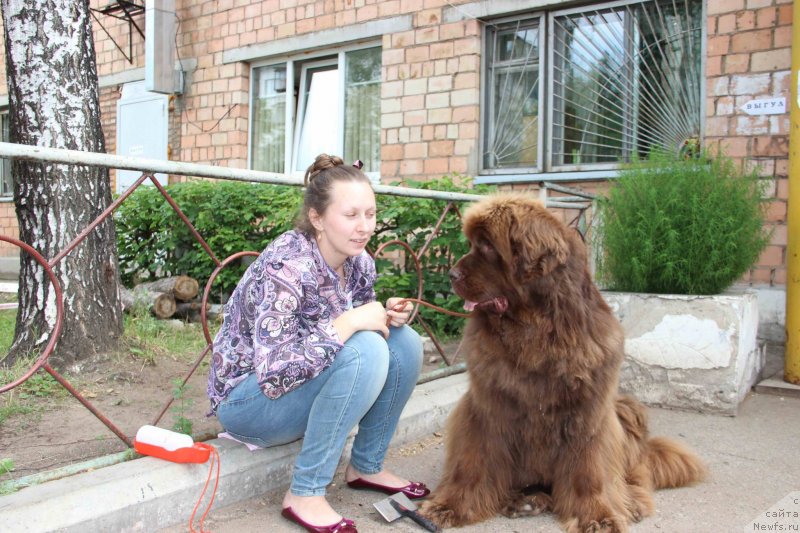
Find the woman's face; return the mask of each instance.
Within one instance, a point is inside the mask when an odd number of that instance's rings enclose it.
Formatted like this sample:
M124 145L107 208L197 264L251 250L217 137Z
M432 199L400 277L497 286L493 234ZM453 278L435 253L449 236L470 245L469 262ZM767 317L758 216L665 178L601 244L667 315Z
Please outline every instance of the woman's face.
M376 205L375 196L370 184L360 181L336 181L331 192L331 202L323 214L319 215L313 208L309 212L309 217L318 234L318 243L323 257L330 266L337 269L342 265L347 257L355 257L363 252L376 226Z

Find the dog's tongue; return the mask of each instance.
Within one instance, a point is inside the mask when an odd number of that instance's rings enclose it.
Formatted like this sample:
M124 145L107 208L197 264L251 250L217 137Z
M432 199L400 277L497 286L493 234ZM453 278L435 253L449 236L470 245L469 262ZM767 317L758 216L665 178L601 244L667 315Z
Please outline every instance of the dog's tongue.
M478 307L485 310L490 310L500 314L504 313L508 307L508 301L503 297L497 297L495 298L478 303L470 301L465 301L464 308L467 312L472 312Z

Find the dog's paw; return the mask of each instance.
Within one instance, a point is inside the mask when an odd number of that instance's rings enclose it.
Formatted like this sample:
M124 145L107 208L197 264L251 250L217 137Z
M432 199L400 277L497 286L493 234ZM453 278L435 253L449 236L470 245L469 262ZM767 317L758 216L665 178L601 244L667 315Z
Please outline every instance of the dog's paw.
M622 521L615 517L608 517L598 521L592 521L584 526L583 533L624 533L628 531L628 529L624 521Z
M516 494L501 511L504 516L512 518L535 516L552 510L552 499L550 495L541 492L530 495L526 495L522 493Z
M570 519L564 523L565 529L568 533L628 533L627 522L619 517L607 517L602 519L583 522L576 518Z
M419 509L419 513L430 520L440 527L445 528L452 527L460 525L456 519L455 513L450 507L445 504L439 503L431 500L421 502Z

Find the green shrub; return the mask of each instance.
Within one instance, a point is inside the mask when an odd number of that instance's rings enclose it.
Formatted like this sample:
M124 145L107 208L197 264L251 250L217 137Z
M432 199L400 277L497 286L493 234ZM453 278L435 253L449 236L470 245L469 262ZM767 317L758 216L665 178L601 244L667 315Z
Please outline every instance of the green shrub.
M302 202L302 191L296 187L227 182L192 181L168 186L167 190L220 260L237 252L248 250L260 252L270 241L293 226L294 219ZM213 262L158 191L150 187L140 187L119 209L116 216L120 266L123 284L129 287L138 282L165 276L182 274L197 278L203 289L215 266ZM379 224L370 245L373 251L382 243L397 238L405 241L417 252L432 231L447 202L394 196L377 195ZM452 293L447 273L452 264L469 249L461 231L461 222L455 214L449 214L422 261L425 292L422 299L453 310L461 310L463 301ZM390 296L417 296L417 277L411 260L407 259L403 265L396 265L382 255L377 262L379 277L375 288L381 301ZM487 187L470 188L468 183L458 185L459 178L446 177L426 182L403 182L408 187L437 190L486 193ZM231 292L246 269L247 261L223 269L215 281L214 294L224 298ZM464 321L425 309L420 312L438 335L457 335Z
M688 294L713 294L721 292L743 275L758 258L770 237L764 229L764 208L761 185L755 172L743 173L725 156L712 157L702 152L697 158L655 153L648 161L636 162L626 167L606 198L600 201L603 253L599 254L598 278L614 290L637 292Z
M259 252L273 239L290 227L302 200L300 189L295 187L233 182L192 181L166 186L167 191L205 240L220 261L237 252L249 250ZM138 282L174 275L187 275L199 280L202 290L216 265L159 192L154 187L141 187L121 205L116 214L116 225L121 276L123 284L130 287ZM214 290L224 294L230 293L246 269L247 260L224 268L214 283Z

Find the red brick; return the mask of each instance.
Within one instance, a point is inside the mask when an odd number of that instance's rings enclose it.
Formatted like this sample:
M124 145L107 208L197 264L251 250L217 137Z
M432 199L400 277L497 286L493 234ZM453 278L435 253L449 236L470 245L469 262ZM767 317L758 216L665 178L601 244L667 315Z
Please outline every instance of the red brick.
M708 57L706 61L706 77L714 77L718 76L722 74L722 55L717 55Z
M378 3L379 13L378 12L379 17L384 17L398 15L400 12L400 4L399 0L383 0Z
M724 57L725 66L725 73L729 74L734 73L741 73L749 71L750 54L731 54Z
M756 136L752 138L752 154L748 154L757 157L768 156L785 156L789 153L788 148L788 136Z
M405 177L411 174L421 174L423 171L423 160L415 159L417 160L402 160L400 163L400 174Z
M407 48L406 51L406 61L409 63L428 61L430 57L430 50L428 46L415 46L417 47Z
M779 158L775 158L775 176L778 178L784 178L788 177L788 157ZM785 185L787 189L781 189L783 181L779 181L778 186L778 194L780 198L788 197L788 182ZM782 196L782 194L786 194L787 196Z
M783 224L779 224L774 226L771 228L772 232L770 244L782 247L788 245L788 235L787 226Z
M777 10L778 25L788 25L792 24L792 19L793 15L792 13L793 9L791 4L778 7Z
M778 246L768 245L759 257L758 264L761 266L780 266L784 264L784 247Z
M465 33L465 24L462 22L455 22L457 23L443 24L440 28L440 37L442 40L453 39L464 37Z
M428 152L431 157L437 157L439 156L448 157L453 155L455 143L451 140L442 140L440 141L435 141L430 143Z
M787 208L787 202L779 200L775 200L768 203L766 215L766 220L773 222L782 222L786 220Z
M750 283L762 283L764 284L771 283L772 277L772 269L764 267L760 268L752 268L749 278Z
M409 143L404 145L404 159L420 159L428 157L428 143Z
M731 157L744 157L750 155L748 152L750 139L746 137L727 137L719 140L719 148L726 154Z
M726 14L718 17L716 24L716 29L713 33L710 28L709 31L709 35L712 35L714 33L719 34L726 34L731 33L735 30L736 24L736 14Z
M765 28L772 27L776 25L778 14L777 8L773 7L766 7L768 8L759 9L756 13L756 27L760 29Z
M778 48L791 47L792 43L792 27L786 26L782 26L784 27L779 27L774 30L774 38L773 42L774 48Z
M738 52L747 52L761 50L769 50L772 46L772 42L773 30L757 30L738 33L732 36L730 50L735 53Z
M454 50L454 42L445 42L443 43L438 43L430 45L430 58L433 59L451 58L455 55Z
M442 9L428 9L419 11L415 16L415 26L420 27L432 25L436 25L440 23L442 16Z
M427 44L439 41L439 32L438 27L432 27L428 28L425 28L415 31L415 44Z
M424 173L432 175L442 175L446 174L449 170L449 162L448 158L429 158L424 161Z
M718 137L727 136L729 133L729 119L726 117L710 117L706 119L705 135L713 137Z
M754 29L756 25L755 21L756 19L755 12L751 11L745 11L736 13L736 29L739 31L744 31Z
M734 12L744 9L745 4L744 0L708 0L707 7L707 14L711 15Z
M395 145L385 145L381 147L381 160L399 160L403 158L403 145L397 144Z

